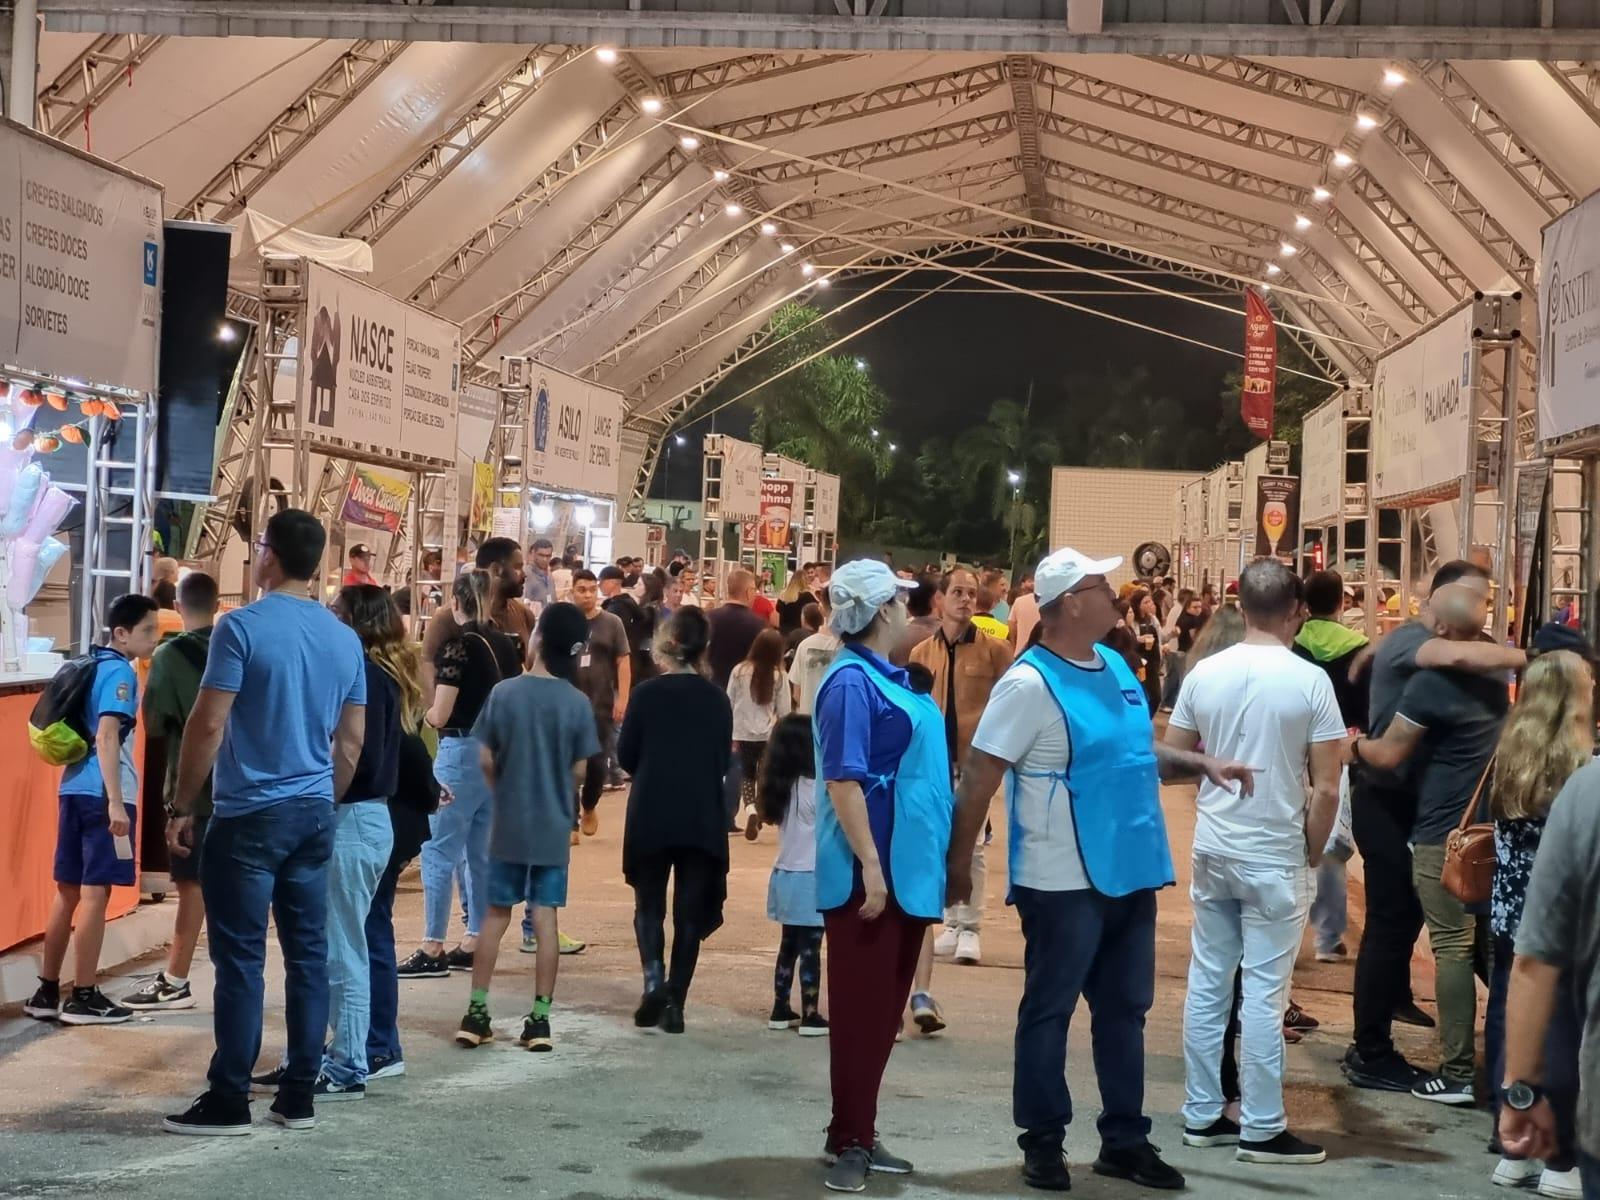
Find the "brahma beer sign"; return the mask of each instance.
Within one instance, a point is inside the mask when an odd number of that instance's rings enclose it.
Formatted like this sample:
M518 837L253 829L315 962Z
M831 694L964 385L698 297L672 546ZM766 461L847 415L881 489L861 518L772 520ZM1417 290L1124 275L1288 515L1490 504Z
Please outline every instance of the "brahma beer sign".
M525 474L530 485L552 491L610 498L619 494L620 436L624 404L621 394L534 363L531 367Z
M329 268L312 263L307 272L307 335L302 340L303 361L298 374L306 428L312 436L367 447L385 454L403 453L454 461L457 442L460 380L460 328Z
M1274 317L1261 297L1253 289L1246 289L1245 349L1241 399L1241 416L1249 432L1264 440L1271 439L1274 429L1275 388L1277 348Z

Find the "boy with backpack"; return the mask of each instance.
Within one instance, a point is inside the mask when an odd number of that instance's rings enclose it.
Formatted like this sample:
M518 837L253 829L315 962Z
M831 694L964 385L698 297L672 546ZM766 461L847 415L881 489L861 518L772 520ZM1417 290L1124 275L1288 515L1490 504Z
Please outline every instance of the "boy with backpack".
M219 590L216 580L208 574L192 571L177 586L176 603L185 631L161 644L153 654L142 706L146 727L146 767L151 770L158 760L165 764L163 800L169 811L175 796L184 725L198 695L218 606ZM138 1011L188 1009L196 1004L187 977L204 919L204 904L199 880L200 861L206 825L211 813L211 790L209 777L197 795L193 811L194 823L188 843L172 849L169 874L177 892L178 904L167 964L149 983L121 1000L124 1007Z
M138 790L130 742L138 711L137 680L131 660L150 655L158 639L157 602L146 596L129 594L114 599L108 611L109 641L86 656L93 669L64 665L58 677L63 688L76 687L83 695L62 718L89 746L86 754L67 765L60 784L58 830L54 869L57 888L46 931L39 988L23 1008L29 1016L75 1026L126 1022L133 1013L105 997L95 984L111 886L131 886L135 881L133 842ZM76 919L74 987L63 1004L59 977Z

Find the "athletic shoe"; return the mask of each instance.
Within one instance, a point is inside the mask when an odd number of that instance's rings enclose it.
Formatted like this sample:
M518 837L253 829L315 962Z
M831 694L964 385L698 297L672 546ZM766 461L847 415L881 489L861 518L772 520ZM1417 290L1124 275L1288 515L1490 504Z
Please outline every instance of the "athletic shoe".
M122 1023L130 1020L133 1015L132 1010L112 1002L96 986L84 994L75 989L73 994L62 1006L58 1020L65 1025L97 1025Z
M1315 955L1315 961L1322 963L1336 963L1348 961L1348 951L1346 946L1341 940L1328 950L1316 950Z
M746 820L744 833L747 840L753 842L758 840L760 830L762 826L762 820L758 810L752 807Z
M822 1037L829 1036L829 1022L818 1013L814 1012L801 1017L798 1029L799 1037Z
M583 835L587 837L593 837L598 833L600 825L597 809L585 809L580 816L580 828Z
M663 1012L659 1028L666 1034L683 1034L685 1030L684 1014L682 1005L674 1001L669 1001Z
M1448 1079L1440 1075L1433 1075L1411 1089L1411 1094L1417 1098L1457 1106L1475 1106L1476 1100L1471 1080L1456 1081Z
M1399 1023L1420 1028L1431 1029L1436 1027L1435 1019L1411 1001L1401 1005L1395 1009L1392 1019Z
M389 1078L401 1077L406 1074L406 1064L402 1058L392 1058L384 1056L374 1056L369 1062L368 1082Z
M579 954L584 952L586 948L586 942L570 937L565 932L558 932L558 954L565 956Z
M454 1036L454 1040L460 1045L467 1048L472 1048L494 1041L494 1036L488 1012L484 1010L469 1009Z
M1235 1157L1238 1162L1261 1164L1306 1165L1321 1163L1326 1160L1326 1152L1322 1147L1305 1142L1285 1129L1270 1139L1263 1141L1250 1141L1240 1140Z
M1155 1146L1146 1141L1136 1146L1117 1149L1102 1144L1099 1155L1091 1167L1094 1173L1108 1177L1126 1179L1146 1187L1161 1190L1180 1190L1186 1185L1183 1175L1162 1159Z
M184 1113L166 1116L161 1124L165 1131L181 1135L202 1136L242 1136L251 1133L249 1102L242 1099L226 1100L208 1091L199 1096Z
M473 969L474 953L457 946L443 955L448 971L469 972Z
M536 936L523 937L520 946L521 953L533 954L537 953L538 941Z
M398 978L446 978L449 973L449 966L445 955L430 955L419 948L397 965L396 971Z
M1304 1032L1312 1031L1320 1027L1320 1021L1305 1012L1291 1000L1284 1014L1284 1027Z
M314 1100L331 1102L340 1101L356 1101L365 1099L366 1088L364 1083L339 1084L330 1079L325 1074L317 1079L312 1092Z
M1582 1200L1584 1193L1578 1169L1574 1168L1562 1172L1547 1167L1540 1176L1537 1188L1538 1195L1556 1200Z
M59 981L47 981L40 977L39 982L40 986L24 1005L23 1010L26 1015L41 1020L58 1020L62 1006Z
M873 1173L892 1175L908 1175L914 1172L913 1163L888 1151L881 1140L877 1140L868 1152L869 1170ZM835 1164L840 1156L829 1146L825 1143L824 1150L824 1162L830 1166Z
M935 939L933 945L933 953L937 956L948 957L954 954L958 945L959 931L953 927L945 926Z
M157 976L137 991L125 997L122 1002L125 1007L138 1011L147 1010L168 1010L189 1009L195 1007L196 1002L188 982L178 985L171 984L163 972L158 972Z
M634 1014L634 1023L637 1028L646 1029L658 1027L670 999L669 995L664 988L657 988L642 995L640 1003Z
M1397 1092L1408 1092L1429 1078L1429 1073L1411 1064L1397 1053L1381 1058L1365 1059L1351 1046L1340 1066L1351 1085L1359 1088Z
M1026 1185L1037 1190L1065 1192L1071 1189L1070 1173L1062 1149L1062 1142L1058 1140L1040 1145L1026 1146L1022 1175Z
M964 930L959 932L957 947L953 955L953 961L959 964L968 965L977 965L981 963L981 952L979 934L973 930Z
M1282 1030L1284 1040L1287 1045L1297 1045L1303 1041L1304 1035L1301 1030L1285 1025Z
M280 1092L269 1109L268 1120L292 1131L305 1131L315 1127L314 1103L310 1093L302 1091Z
M930 994L918 992L911 997L911 1012L913 1020L925 1036L933 1036L947 1027L942 1015L942 1011L936 1000Z
M801 1023L801 1017L790 1006L787 1002L779 1001L775 1004L768 1021L767 1028L774 1031L788 1031L798 1028Z
M287 1069L286 1065L279 1065L270 1071L252 1076L250 1080L250 1094L266 1096L278 1094Z
M1491 1183L1497 1186L1517 1188L1535 1188L1544 1170L1542 1161L1535 1159L1514 1159L1502 1156L1491 1176Z
M1225 1116L1220 1116L1206 1127L1196 1129L1186 1127L1183 1134L1183 1145L1197 1149L1239 1144L1241 1131L1239 1125Z
M830 1167L824 1180L826 1188L831 1191L849 1193L859 1193L865 1190L867 1177L871 1168L871 1160L868 1150L854 1145L838 1156Z
M533 1052L548 1052L553 1050L553 1042L548 1018L528 1016L525 1020L521 1035L517 1040L517 1044Z

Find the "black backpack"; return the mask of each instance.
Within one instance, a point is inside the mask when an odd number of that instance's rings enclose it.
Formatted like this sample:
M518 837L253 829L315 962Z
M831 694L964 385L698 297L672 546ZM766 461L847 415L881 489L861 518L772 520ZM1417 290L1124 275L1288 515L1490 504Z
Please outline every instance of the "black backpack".
M29 739L35 751L47 764L62 766L78 762L87 756L92 738L84 720L98 665L98 659L92 653L66 661L47 685L34 706L29 721Z

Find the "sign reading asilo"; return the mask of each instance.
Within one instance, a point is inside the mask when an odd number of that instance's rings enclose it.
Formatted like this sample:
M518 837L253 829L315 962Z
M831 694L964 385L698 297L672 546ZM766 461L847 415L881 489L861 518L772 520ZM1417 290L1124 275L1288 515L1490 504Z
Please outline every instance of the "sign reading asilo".
M530 413L527 423L527 446L524 463L528 484L552 491L607 497L617 496L623 398L621 394L535 364L531 379Z

